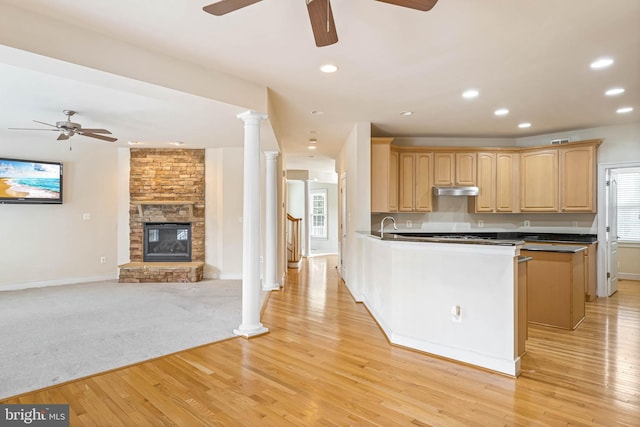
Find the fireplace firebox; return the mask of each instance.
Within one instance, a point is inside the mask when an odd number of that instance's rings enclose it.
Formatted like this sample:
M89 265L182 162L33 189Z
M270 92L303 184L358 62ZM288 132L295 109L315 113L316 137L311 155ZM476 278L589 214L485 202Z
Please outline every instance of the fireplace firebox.
M191 262L191 223L144 223L143 258L143 262Z

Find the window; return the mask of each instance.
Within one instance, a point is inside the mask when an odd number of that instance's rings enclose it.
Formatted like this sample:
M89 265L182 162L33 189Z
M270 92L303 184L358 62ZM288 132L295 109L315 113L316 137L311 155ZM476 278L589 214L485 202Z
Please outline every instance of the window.
M318 238L327 239L327 190L325 189L311 190L312 203L311 224L311 238Z
M617 176L617 223L619 240L625 241L640 242L640 171L626 172L620 171Z

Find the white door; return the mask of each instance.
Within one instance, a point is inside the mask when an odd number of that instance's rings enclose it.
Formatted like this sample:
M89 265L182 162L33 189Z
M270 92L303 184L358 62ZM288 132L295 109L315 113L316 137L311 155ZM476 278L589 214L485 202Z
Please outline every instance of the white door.
M346 174L342 174L340 178L339 190L340 204L340 228L339 232L340 234L339 257L339 271L340 275L344 280L346 277L346 252L345 252L347 240L347 219L346 178Z
M608 296L613 295L618 289L618 247L617 214L617 175L615 170L609 170L608 183L606 223L607 227L606 240L607 238L607 292Z

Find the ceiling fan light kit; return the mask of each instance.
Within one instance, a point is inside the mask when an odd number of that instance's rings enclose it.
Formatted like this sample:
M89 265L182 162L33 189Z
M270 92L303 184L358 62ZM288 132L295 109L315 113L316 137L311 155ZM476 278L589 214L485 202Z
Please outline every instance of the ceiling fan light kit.
M330 2L330 0L305 0L316 45L320 47L328 46L337 43L338 38ZM204 11L216 16L221 16L262 1L263 0L220 0L216 2L203 7ZM376 0L381 2L412 9L420 11L429 11L435 6L438 0Z

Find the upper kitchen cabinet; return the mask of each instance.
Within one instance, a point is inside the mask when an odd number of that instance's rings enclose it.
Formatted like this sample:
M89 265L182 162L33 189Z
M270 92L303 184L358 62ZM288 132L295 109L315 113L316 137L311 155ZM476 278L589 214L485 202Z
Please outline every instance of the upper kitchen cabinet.
M399 159L398 152L390 145L394 138L371 138L371 212L396 212L398 209L398 187Z
M597 145L593 144L583 145L559 148L560 174L560 194L561 198L560 205L562 212L596 212L596 187L595 183L596 167L596 151Z
M519 154L507 152L481 152L477 154L477 185L479 188L479 194L475 198L475 205L469 204L474 207L474 212L481 213L490 213L503 212L507 213L520 211L518 196L518 188Z
M471 186L475 185L476 179L476 154L460 152L456 153L448 152L436 152L434 155L434 174L433 185L438 186Z
M520 184L521 194L520 203L522 212L558 212L558 205L559 201L558 194L559 187L558 164L558 149L537 149L526 151L521 153L521 165Z
M521 154L521 208L523 212L544 212L591 213L596 212L596 187L595 183L596 169L596 150L603 140L590 140L563 145L556 148L540 148L524 150Z
M432 212L432 189L433 153L422 153L400 152L399 157L399 201L398 210L402 212Z

